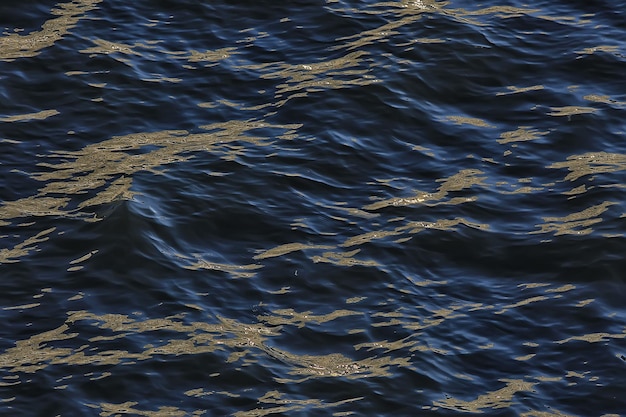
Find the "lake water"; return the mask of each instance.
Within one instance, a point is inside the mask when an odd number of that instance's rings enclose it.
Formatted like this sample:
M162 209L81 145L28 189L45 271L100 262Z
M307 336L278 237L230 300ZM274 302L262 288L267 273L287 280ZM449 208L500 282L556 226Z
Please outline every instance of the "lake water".
M626 415L626 1L414 0L223 1L9 0L0 5L0 172L0 414L10 416L443 416L468 415L549 417Z

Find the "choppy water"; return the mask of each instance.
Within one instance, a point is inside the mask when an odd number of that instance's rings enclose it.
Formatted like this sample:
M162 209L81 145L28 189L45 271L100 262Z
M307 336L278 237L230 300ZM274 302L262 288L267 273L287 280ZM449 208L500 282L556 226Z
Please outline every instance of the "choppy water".
M497 416L626 416L626 1L374 1L341 0L277 2L73 0L4 1L0 7L0 199L0 414L10 416L331 416L438 416L483 414Z

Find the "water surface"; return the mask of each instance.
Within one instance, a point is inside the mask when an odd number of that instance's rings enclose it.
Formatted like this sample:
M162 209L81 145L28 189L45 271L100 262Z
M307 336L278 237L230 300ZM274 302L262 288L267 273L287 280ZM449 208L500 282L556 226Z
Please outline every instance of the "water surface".
M33 0L0 5L0 193L0 397L3 414L33 416L313 416L382 415L605 416L626 415L626 257L626 1L594 1L384 1L238 2L77 0L60 2Z

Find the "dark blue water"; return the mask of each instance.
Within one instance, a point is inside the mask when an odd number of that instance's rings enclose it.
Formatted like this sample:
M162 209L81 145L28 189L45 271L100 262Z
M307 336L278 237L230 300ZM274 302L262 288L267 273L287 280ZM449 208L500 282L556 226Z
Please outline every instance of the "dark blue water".
M626 416L626 1L445 1L201 1L3 1L0 10L0 199L0 416L471 416Z

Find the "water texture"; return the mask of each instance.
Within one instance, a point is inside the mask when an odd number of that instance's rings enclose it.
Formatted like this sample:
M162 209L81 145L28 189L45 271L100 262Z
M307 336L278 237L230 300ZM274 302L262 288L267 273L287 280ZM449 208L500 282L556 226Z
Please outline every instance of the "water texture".
M0 4L0 234L0 415L15 416L469 416L626 416L626 1L436 1L432 0L215 1L28 0Z

